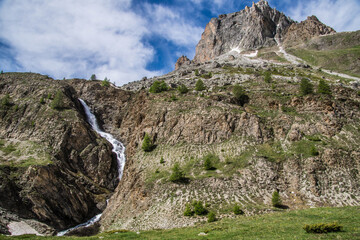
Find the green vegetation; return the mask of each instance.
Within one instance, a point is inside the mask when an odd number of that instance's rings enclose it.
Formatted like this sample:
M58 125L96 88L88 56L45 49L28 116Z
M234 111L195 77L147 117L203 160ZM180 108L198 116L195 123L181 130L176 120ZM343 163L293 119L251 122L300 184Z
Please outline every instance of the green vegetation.
M6 94L1 100L1 107L7 107L11 106L11 100L9 94Z
M160 164L164 164L165 162L164 158L162 157L161 156L160 163Z
M45 104L45 100L44 97L41 97L39 101L41 105L42 104Z
M321 79L319 83L317 92L320 94L332 95L331 94L331 90L329 85L322 79Z
M343 226L338 224L339 223L333 222L335 223L329 223L327 224L323 223L306 225L302 228L308 233L325 233L336 232L340 232L343 230Z
M241 210L241 208L236 204L233 209L233 213L236 215L240 215L244 214L243 210Z
M177 90L182 94L184 94L188 92L190 90L185 86L187 85L181 84L182 85L178 86Z
M197 81L195 85L195 90L198 91L202 91L206 89L206 88L203 81L200 79L198 80Z
M192 204L194 208L194 213L197 215L201 216L206 215L208 214L208 210L204 207L202 202L200 201L194 201Z
M264 73L264 80L266 83L270 83L272 79L271 76L271 72L267 71Z
M169 240L190 239L235 239L245 239L249 240L262 239L297 239L304 240L327 239L359 239L360 235L360 221L359 206L353 207L331 208L315 208L282 212L277 212L268 214L249 216L241 216L231 219L222 219L214 223L205 223L199 224L195 227L179 228L164 230L139 231L139 233L123 230L114 230L89 237L57 237L53 236L45 237L32 235L20 236L13 236L10 238L16 240L21 239L44 240L54 239L77 240L97 240L100 238L104 240L109 240L122 239L126 240L131 239L151 239L155 240L165 239ZM326 234L309 234L303 229L304 225L316 224L320 222L337 222L343 226L343 231L339 232L330 232ZM0 235L0 240L8 240L9 236ZM206 233L206 236L198 236L202 232Z
M197 68L195 71L195 76L199 76L199 70Z
M158 93L166 91L169 89L168 85L163 81L157 81L156 79L152 85L149 90L150 93Z
M185 216L193 216L194 214L194 210L193 212L192 208L190 204L187 204L185 208L184 215Z
M282 206L282 204L279 193L278 191L274 191L272 195L272 203L273 207L274 207L278 208Z
M208 215L207 222L209 223L217 221L216 216L214 212L210 212Z
M90 78L90 80L96 80L96 75L94 74L92 74Z
M63 91L58 90L56 93L54 98L51 104L51 108L54 109L59 110L63 109L65 105L64 106L64 102L63 100L64 96L62 92Z
M105 79L102 81L101 86L105 87L109 87L110 85L110 78L109 80L106 76Z
M180 167L178 163L175 163L172 169L172 174L171 174L169 179L171 182L178 183L182 183L187 181L185 180L187 180L183 171Z
M211 77L213 76L212 72L210 72L206 74L202 74L201 77L207 79L213 78Z
M218 156L217 156L214 154L210 154L206 155L203 159L204 159L204 166L205 170L214 170L216 169L213 164L213 162L218 162L219 160Z
M249 101L249 97L246 94L246 93L242 87L238 85L234 85L236 86L233 86L232 92L235 99L236 103L242 106Z
M307 95L313 93L313 86L311 82L306 78L302 78L300 85L300 94L304 96L305 95Z
M143 151L147 152L151 152L153 150L154 146L151 139L147 133L146 132L143 140L142 147Z
M4 73L2 69L0 73L1 74L3 74Z

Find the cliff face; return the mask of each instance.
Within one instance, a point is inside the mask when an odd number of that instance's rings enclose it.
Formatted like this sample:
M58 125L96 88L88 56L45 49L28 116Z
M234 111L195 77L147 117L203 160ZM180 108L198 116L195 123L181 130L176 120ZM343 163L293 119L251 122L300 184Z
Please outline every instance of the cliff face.
M63 229L83 222L102 210L105 205L105 201L117 184L117 166L116 159L111 152L111 145L95 133L87 123L81 106L77 99L77 95L74 89L63 81L55 81L45 76L27 73L9 73L0 75L0 93L3 100L8 96L8 101L2 102L0 112L0 206L9 215L14 214L21 218L32 218L47 224L56 229ZM51 105L57 92L61 92L62 98L61 109L52 109ZM6 231L6 224L13 219L3 214L1 218L2 232Z
M244 50L249 50L276 45L276 39L282 38L286 32L287 28L295 22L275 9L273 9L268 5L267 1L260 1L251 7L247 7L242 11L234 13L221 15L217 18L213 18L207 25L201 39L196 47L196 53L194 59L195 62L202 63L235 49L239 51Z

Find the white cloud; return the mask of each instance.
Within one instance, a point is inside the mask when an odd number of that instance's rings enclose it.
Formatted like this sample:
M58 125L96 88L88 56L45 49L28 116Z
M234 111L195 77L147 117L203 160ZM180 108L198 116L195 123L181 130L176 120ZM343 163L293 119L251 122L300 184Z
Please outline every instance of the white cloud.
M138 79L145 75L150 76L158 73L145 70L146 65L153 57L154 51L151 47L143 45L141 41L145 34L150 33L146 27L146 20L130 11L130 0L124 0L119 1L113 0L100 1L92 0L72 0L50 1L30 0L26 1L18 0L5 0L0 10L1 39L5 40L12 48L15 53L14 57L17 63L22 66L23 71L41 72L58 78L69 77L88 77L93 73L102 78L107 77L119 84Z
M345 1L341 0L311 0L309 1L298 1L298 4L294 7L290 7L287 12L294 20L300 21L305 20L307 16L314 15L318 17L320 21L332 27L337 31L354 31L360 29L360 0L349 0Z

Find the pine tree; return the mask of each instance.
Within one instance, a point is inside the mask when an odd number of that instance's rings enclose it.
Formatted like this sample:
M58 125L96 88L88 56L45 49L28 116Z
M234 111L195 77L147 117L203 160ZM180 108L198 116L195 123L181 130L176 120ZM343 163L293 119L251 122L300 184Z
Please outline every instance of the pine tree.
M92 74L90 78L90 80L96 80L96 75L94 74Z
M180 93L183 94L187 93L189 90L184 84L182 84L177 88Z
M313 93L313 86L309 80L310 79L304 78L302 78L300 85L300 94L304 96L305 95L307 95Z
M281 207L282 203L281 202L280 196L278 191L274 191L272 195L272 203L273 207Z
M331 95L331 90L329 85L322 79L321 79L318 86L318 90L317 92L321 94Z
M202 91L206 89L206 88L203 81L200 79L196 82L195 89L197 91Z
M216 217L215 213L214 212L210 212L208 215L208 220L206 220L210 223L211 222L215 222L217 220Z
M146 133L144 137L142 145L142 149L146 152L149 152L153 150L153 144L148 134Z
M169 180L173 182L184 182L185 180L185 175L181 169L178 163L175 163L172 169L172 174L170 176Z
M246 93L242 87L238 85L234 85L236 86L233 86L232 92L235 99L237 103L238 104L242 106L243 105L249 101L249 97L246 94Z
M64 108L63 95L63 94L59 89L56 93L56 94L51 104L51 108L59 110L63 108Z

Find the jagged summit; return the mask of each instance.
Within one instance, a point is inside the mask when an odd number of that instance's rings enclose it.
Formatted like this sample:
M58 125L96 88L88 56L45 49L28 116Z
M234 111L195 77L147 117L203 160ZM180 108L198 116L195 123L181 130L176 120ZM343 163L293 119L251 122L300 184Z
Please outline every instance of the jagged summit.
M268 47L276 45L286 39L290 41L308 39L309 37L336 32L331 28L323 24L314 16L310 17L304 22L298 23L277 10L270 7L267 1L260 0L259 2L255 3L250 7L245 7L245 9L238 12L227 14L223 14L216 18L212 18L206 27L199 42L196 47L196 53L193 62L202 63L221 55L231 51L241 52L247 50L254 50L264 47ZM288 29L291 29L290 36L287 36Z

